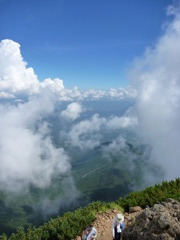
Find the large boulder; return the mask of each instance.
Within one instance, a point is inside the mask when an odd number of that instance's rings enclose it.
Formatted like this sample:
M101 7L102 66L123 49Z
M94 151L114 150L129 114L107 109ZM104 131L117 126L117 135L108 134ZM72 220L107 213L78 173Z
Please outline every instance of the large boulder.
M147 208L142 211L135 219L134 223L131 225L126 227L126 228L123 232L122 240L180 240L180 202L177 201L172 199L167 199L167 201L162 203L156 204L151 208Z

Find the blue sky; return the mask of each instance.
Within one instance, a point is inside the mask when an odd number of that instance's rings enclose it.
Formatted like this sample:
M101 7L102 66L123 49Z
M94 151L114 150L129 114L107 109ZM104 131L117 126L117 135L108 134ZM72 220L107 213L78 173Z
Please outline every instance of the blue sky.
M126 77L126 72L129 66L136 57L141 56L148 46L153 46L158 38L162 35L163 31L162 25L167 21L166 11L166 7L173 2L170 0L93 0L0 0L0 40L7 39L12 39L20 44L23 58L34 70L40 80L57 77L63 79L65 86L70 88L74 86L84 89L93 88L104 89L122 87L126 87L129 83Z

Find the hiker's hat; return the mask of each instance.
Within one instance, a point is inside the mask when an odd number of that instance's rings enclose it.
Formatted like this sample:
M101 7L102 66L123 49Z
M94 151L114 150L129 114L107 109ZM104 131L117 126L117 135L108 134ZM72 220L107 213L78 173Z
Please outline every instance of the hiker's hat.
M124 216L121 214L117 214L116 218L117 218L118 221L123 222L124 220Z

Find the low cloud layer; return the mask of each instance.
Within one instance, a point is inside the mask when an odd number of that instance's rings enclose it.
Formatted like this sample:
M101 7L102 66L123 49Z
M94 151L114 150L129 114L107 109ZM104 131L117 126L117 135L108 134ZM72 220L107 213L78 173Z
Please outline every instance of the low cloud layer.
M179 145L180 139L180 64L180 9L172 6L167 9L167 14L173 14L173 20L166 24L166 28L164 33L158 40L154 47L147 50L143 57L137 60L134 65L134 68L131 73L131 76L134 80L134 84L137 89L138 95L136 109L139 123L138 132L145 142L149 144L153 147L153 154L152 159L157 161L160 165L164 167L167 179L171 179L179 176L180 170L180 161L179 163L180 151Z
M104 133L109 133L111 132L120 130L124 128L128 128L135 127L137 123L137 119L134 117L130 117L126 116L120 117L114 116L108 118L102 117L101 118L98 114L94 114L90 119L83 120L79 122L72 126L72 127L66 136L70 144L73 146L79 147L81 149L92 149L97 146L103 141L105 141L104 138Z
M0 127L1 131L0 140L0 181L1 189L12 191L18 191L25 189L31 184L32 184L39 188L50 186L52 178L58 174L63 175L69 174L70 170L69 158L68 157L62 148L57 148L54 146L50 137L48 123L43 119L54 112L54 103L49 99L43 97L39 99L33 99L26 103L20 104L16 106L7 104L5 105L0 105Z

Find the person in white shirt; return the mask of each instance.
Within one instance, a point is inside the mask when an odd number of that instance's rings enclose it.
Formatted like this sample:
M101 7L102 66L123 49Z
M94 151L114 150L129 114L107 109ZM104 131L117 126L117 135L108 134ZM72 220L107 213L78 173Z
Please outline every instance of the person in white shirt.
M96 240L97 236L97 232L96 228L91 225L88 225L83 232L82 236L82 240Z
M120 240L122 235L122 232L124 229L125 228L124 217L122 214L117 214L115 218L113 220L112 226L112 230L113 240Z

